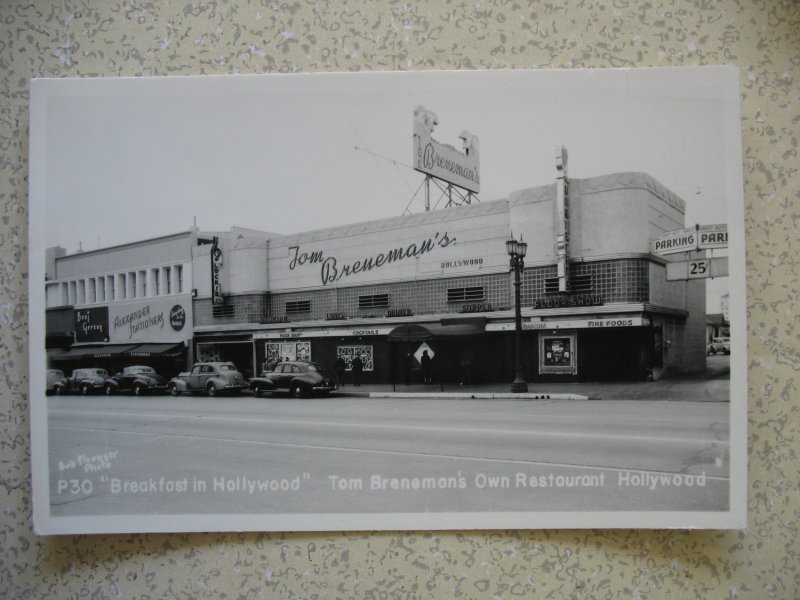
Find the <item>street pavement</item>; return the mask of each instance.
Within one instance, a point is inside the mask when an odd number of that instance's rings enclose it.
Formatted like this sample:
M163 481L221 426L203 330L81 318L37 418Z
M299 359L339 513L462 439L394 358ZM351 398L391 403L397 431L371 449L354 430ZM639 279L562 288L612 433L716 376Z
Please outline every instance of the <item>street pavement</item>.
M468 396L479 388L468 387L463 398L367 397L369 393L389 390L362 385L355 396L348 386L329 398L183 396L179 397L72 396L48 398L50 500L52 515L262 514L656 510L671 511L715 511L727 509L729 489L729 407L725 371L700 377L635 384L544 386L550 391L580 392L587 400L498 398L474 400Z
M548 383L528 383L529 393L533 395L547 395L582 396L592 400L614 399L619 400L659 400L701 402L729 401L730 381L729 357L723 355L707 356L707 367L705 371L677 377L662 378L656 381L616 382ZM504 384L460 385L456 383L412 384L363 384L357 387L348 382L335 394L349 396L364 396L389 393L410 394L462 393L467 396L477 393L490 394L506 394L511 398L510 383Z

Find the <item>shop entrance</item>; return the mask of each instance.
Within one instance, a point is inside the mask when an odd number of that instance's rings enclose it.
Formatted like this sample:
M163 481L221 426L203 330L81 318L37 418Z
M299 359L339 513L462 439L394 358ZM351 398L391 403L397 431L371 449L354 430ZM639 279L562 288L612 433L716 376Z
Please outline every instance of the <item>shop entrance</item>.
M480 383L484 381L487 349L484 319L450 319L439 323L422 325L412 324L399 326L388 335L391 367L390 378L393 384L413 384L422 383L424 379L421 357L425 349L431 357L431 378L433 383Z

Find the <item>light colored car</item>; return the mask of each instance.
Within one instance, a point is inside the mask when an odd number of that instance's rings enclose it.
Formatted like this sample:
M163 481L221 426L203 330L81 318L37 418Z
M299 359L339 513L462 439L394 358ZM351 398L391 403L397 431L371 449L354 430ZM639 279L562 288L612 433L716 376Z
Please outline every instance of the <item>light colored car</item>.
M52 393L58 395L62 394L68 390L68 386L67 379L63 371L54 369L48 369L46 376L46 393L48 394Z
M167 387L171 395L176 396L183 392L204 392L210 396L213 396L220 392L236 394L249 387L244 377L231 362L204 362L194 364L191 371L182 373L170 380Z
M730 337L714 337L707 348L707 354L714 355L718 353L722 353L726 355L730 354Z

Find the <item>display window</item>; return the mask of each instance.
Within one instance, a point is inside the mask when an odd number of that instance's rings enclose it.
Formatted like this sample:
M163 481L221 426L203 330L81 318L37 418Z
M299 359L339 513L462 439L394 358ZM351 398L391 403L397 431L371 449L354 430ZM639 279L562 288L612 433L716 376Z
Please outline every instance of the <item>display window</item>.
M576 337L574 333L571 334L547 335L540 335L539 362L539 371L543 374L553 373L570 374L575 374L577 371L577 358Z
M301 341L297 342L265 343L266 349L265 355L267 364L275 364L279 362L292 361L302 361L309 362L312 360L311 349L311 343L308 341Z
M346 346L337 346L337 358L342 357L345 362L347 371L351 369L351 362L356 355L359 355L363 362L364 366L364 371L374 371L374 354L372 345L348 345Z

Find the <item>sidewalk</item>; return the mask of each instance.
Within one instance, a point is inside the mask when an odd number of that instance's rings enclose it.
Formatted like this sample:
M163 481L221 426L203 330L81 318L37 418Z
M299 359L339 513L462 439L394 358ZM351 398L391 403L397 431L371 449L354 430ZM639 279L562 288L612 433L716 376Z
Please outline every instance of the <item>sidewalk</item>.
M357 387L349 384L336 391L332 395L372 397L390 397L485 398L552 399L627 400L660 400L698 402L729 402L730 379L728 369L710 369L703 373L693 374L682 377L664 378L654 382L594 382L572 383L528 383L529 394L514 394L510 392L510 383L502 384L457 385L453 383L439 384L363 384Z

